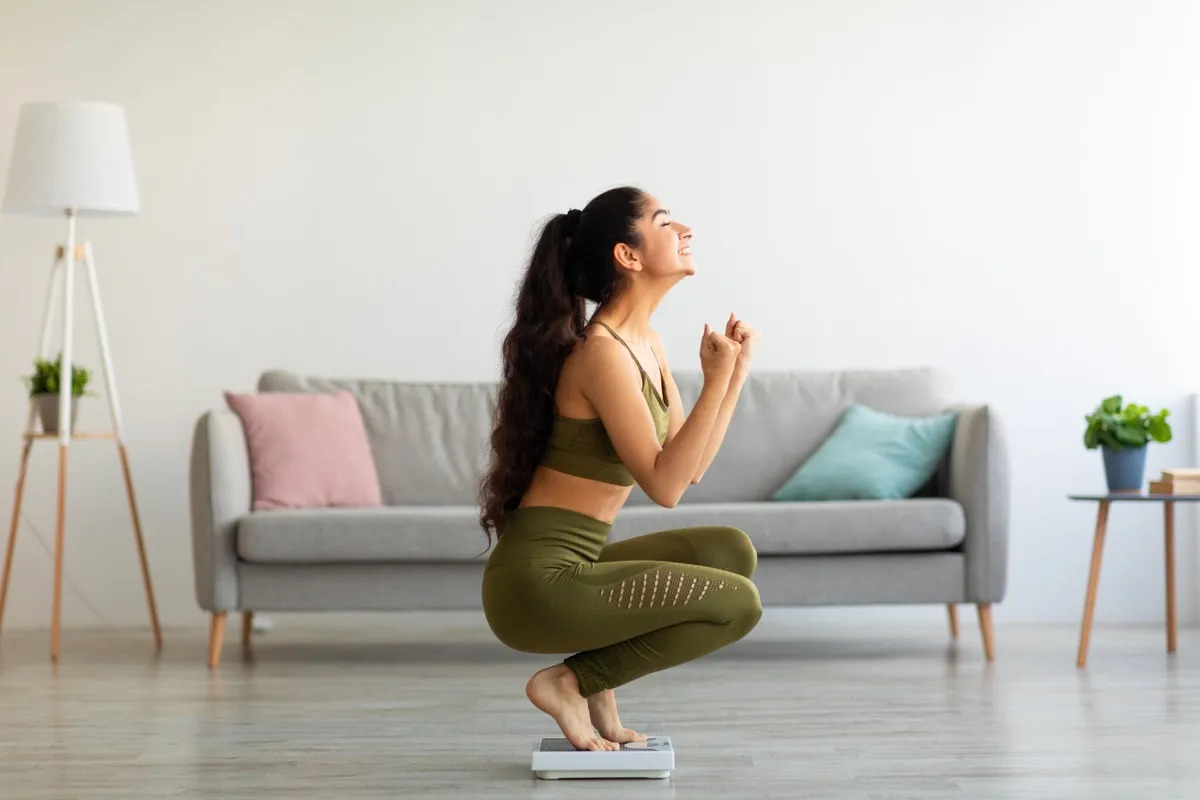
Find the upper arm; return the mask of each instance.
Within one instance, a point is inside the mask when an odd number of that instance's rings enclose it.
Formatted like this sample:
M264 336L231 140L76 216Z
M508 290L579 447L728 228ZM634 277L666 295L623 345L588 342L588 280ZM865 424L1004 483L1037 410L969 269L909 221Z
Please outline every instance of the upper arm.
M662 450L651 413L641 389L641 375L636 364L620 343L608 337L590 337L582 349L581 387L585 396L595 409L618 455L639 485L653 498L653 475L658 456Z
M659 336L655 331L653 345L655 354L663 372L663 378L665 385L666 399L668 403L669 427L667 438L668 443L676 435L684 423L685 417L682 399L670 369L663 345Z

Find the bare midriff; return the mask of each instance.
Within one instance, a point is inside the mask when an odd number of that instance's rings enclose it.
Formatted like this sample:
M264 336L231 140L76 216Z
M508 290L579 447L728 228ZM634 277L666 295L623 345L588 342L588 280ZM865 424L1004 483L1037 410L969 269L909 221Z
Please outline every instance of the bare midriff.
M535 471L530 484L519 506L548 506L562 508L609 523L613 521L629 497L633 487L616 485L564 473L540 465Z

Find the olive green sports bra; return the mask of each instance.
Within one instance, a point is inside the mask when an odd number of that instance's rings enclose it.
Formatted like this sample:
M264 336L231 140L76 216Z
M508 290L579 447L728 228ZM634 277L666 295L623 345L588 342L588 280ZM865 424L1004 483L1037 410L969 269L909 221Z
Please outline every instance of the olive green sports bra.
M636 481L617 453L600 418L574 418L556 415L542 465L560 472L618 485L629 486ZM669 405L644 369L628 344L605 323L596 321L610 332L630 353L642 376L642 391L651 412L660 445L665 443L669 428Z

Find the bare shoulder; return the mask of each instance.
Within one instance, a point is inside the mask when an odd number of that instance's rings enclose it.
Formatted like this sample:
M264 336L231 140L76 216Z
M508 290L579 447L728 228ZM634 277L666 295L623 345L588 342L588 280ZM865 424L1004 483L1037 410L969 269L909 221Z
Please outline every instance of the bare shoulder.
M605 394L627 387L636 387L637 367L619 342L608 335L591 333L578 342L563 364L559 377L555 400L560 413L575 417L588 417L597 416Z
M603 333L598 333L593 330L576 347L569 360L573 362L572 368L582 378L581 383L595 387L600 386L632 376L641 377L636 364L622 344L610 335Z

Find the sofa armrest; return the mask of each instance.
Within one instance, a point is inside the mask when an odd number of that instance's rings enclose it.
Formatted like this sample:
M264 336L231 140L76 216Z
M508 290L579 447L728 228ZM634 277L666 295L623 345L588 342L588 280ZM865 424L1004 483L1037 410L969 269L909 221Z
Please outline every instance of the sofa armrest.
M1008 553L1010 497L1009 466L1006 434L996 411L987 405L960 405L948 409L959 414L950 454L945 487L946 496L961 503L965 512L966 530L963 548L966 557L965 600L974 603L994 603L1003 599L1006 589Z
M204 413L199 419L194 430L189 472L189 489L196 598L201 608L207 611L231 611L239 608L239 587L235 543L236 527L240 518L251 512L252 488L248 452L243 428L239 417L229 409L217 409Z

